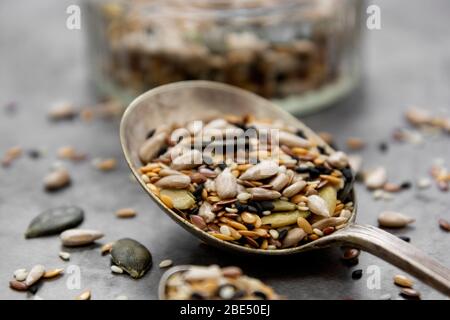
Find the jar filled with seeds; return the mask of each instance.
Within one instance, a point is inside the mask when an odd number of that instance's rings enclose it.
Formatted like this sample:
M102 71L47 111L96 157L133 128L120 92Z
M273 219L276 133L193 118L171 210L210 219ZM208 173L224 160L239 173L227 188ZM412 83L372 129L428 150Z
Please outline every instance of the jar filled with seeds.
M126 103L139 94L156 86L183 80L209 80L223 82L249 90L261 96L275 100L289 111L296 113L308 111L329 104L350 91L358 81L361 4L359 0L250 0L244 1L218 0L88 0L85 12L94 83L101 94L119 99Z

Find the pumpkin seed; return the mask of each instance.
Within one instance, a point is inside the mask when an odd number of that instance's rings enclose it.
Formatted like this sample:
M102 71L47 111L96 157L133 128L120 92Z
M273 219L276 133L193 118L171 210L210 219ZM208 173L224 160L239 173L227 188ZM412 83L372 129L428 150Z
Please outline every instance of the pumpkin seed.
M259 163L248 169L238 178L241 180L260 180L268 178L278 173L279 166L278 165L275 161L271 160L264 160Z
M168 204L170 200L173 207L180 210L185 210L190 208L195 205L195 199L190 192L186 190L166 189L161 189L160 194L161 200L170 207Z
M283 248L294 247L292 246L297 246L300 241L306 236L306 232L303 229L299 228L293 228L288 231L286 236L283 240L282 245Z
M16 280L11 280L9 283L10 288L11 288L18 291L24 291L28 290L28 286L23 282Z
M288 201L278 200L276 200L272 202L273 207L272 211L277 212L290 211L294 211L297 207L295 204Z
M39 280L44 275L45 271L45 267L41 265L35 265L30 271L27 276L25 280L25 282L26 286L30 287L31 286Z
M186 175L182 174L180 175L170 175L162 178L154 184L158 187L164 189L183 189L188 188L191 182L191 178Z
M257 188L249 188L248 190L251 195L252 195L252 199L257 201L266 200L273 200L281 197L281 194L277 191L272 190L268 190L263 188L255 187Z
M300 192L306 185L308 183L304 182L306 181L300 180L291 185L284 190L282 194L286 197L289 198L294 196Z
M112 265L110 268L112 272L118 274L122 274L124 272L123 269L115 265Z
M172 260L168 259L161 261L159 265L160 268L165 268L169 267L173 264Z
M117 241L113 244L111 252L111 258L113 263L121 268L134 278L141 278L150 268L152 264L152 258L151 254L145 246L135 240L127 238L125 238Z
M32 220L25 234L25 238L32 238L50 235L57 234L67 229L74 228L81 224L84 218L84 213L82 209L75 206L64 206L60 207L52 208L41 213Z
M394 228L402 228L415 221L416 220L404 214L398 212L390 211L383 211L378 217L378 221L379 225L383 227Z
M234 198L237 194L237 186L236 177L231 173L230 168L226 168L219 174L215 180L215 188L219 197L222 199L227 199Z
M309 216L309 212L303 212L296 210L295 211L278 213L274 213L267 216L262 217L261 220L263 225L269 225L273 228L277 228L286 226L296 224L299 217L303 217L305 218Z
M335 188L331 186L326 186L320 190L318 195L326 202L330 215L334 213L336 208L337 197L337 193L336 188Z
M116 211L115 214L118 218L131 218L136 216L136 210L135 210L131 208L123 208Z
M414 283L413 280L403 275L395 275L394 278L394 283L399 286L407 288L412 288Z
M69 173L65 168L58 168L53 171L44 178L44 186L46 190L51 191L55 191L66 187L70 184L71 180Z
M311 195L309 196L308 197L308 202L307 204L310 211L317 215L319 215L325 217L330 217L330 214L328 204L323 198L317 195Z
M81 246L89 244L93 242L98 239L102 238L104 236L101 232L96 230L82 229L70 229L62 232L60 236L63 246Z
M70 253L66 252L59 252L59 256L62 260L66 261L70 260Z
M83 292L74 299L76 300L90 300L91 298L91 291L89 290L87 290Z
M60 275L64 272L64 269L62 268L58 268L60 269L53 269L46 271L45 272L42 277L43 278L47 279L56 277Z
M26 278L28 274L27 270L22 268L23 269L19 269L15 271L14 271L13 275L15 279L15 280L20 281L24 281Z

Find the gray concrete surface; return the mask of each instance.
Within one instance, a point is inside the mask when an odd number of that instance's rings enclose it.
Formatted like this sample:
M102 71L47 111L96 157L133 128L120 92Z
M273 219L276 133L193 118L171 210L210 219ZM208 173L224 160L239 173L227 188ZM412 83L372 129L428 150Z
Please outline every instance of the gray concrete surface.
M84 289L91 288L94 299L112 299L123 293L132 299L156 299L158 280L163 272L157 267L160 260L170 258L177 264L202 264L239 265L249 274L260 278L291 299L375 299L388 292L397 299L399 290L392 283L392 277L399 272L396 268L366 253L361 254L359 266L348 268L339 262L340 249L334 248L287 258L260 259L236 256L206 247L166 217L131 180L119 146L117 122L95 122L88 124L79 121L57 124L47 122L45 111L54 100L67 99L81 106L94 101L88 78L82 31L70 31L65 28L65 8L76 1L31 1L3 0L0 4L0 107L12 100L18 103L17 114L9 115L0 108L0 153L15 145L29 148L43 148L48 150L47 156L36 161L24 156L7 169L0 168L0 299L29 299L33 297L9 289L7 283L15 269L40 263L50 267L75 265L81 267L81 290L69 290L66 285L68 274L57 280L45 282L37 294L44 299L71 299ZM304 119L313 129L331 131L341 143L349 136L363 137L369 145L362 153L366 166L385 165L393 181L413 180L418 176L426 176L434 157L443 157L450 166L449 137L440 136L422 146L392 145L386 154L381 154L376 147L380 141L388 141L393 128L403 124L402 113L406 106L414 104L448 112L450 107L450 44L448 15L450 4L447 0L433 1L382 0L374 2L382 8L382 30L368 31L364 53L365 80L357 92L331 109ZM25 240L23 234L30 220L43 209L63 204L77 204L86 210L86 218L83 227L101 229L106 235L101 244L123 237L132 237L142 242L152 251L155 264L145 277L137 281L124 276L112 275L109 270L109 258L100 256L97 246L68 250L73 254L70 263L59 260L60 240L56 237ZM415 225L395 233L411 236L413 244L444 264L450 267L450 236L439 229L436 222L439 217L450 218L449 195L432 188L420 192L416 187L401 194L389 202L376 202L364 188L358 186L359 202L358 222L376 224L376 214L383 209L401 210L416 218ZM99 172L88 163L67 164L73 178L73 186L59 193L49 194L42 190L42 180L54 161L57 148L69 144L89 153L91 157L114 157L120 160L118 170L110 173ZM381 289L367 288L367 268L372 265L380 267ZM133 206L140 212L134 220L117 220L113 214L117 208ZM442 295L422 284L417 283L424 299L443 299ZM351 280L351 271L360 267L365 273L361 280Z

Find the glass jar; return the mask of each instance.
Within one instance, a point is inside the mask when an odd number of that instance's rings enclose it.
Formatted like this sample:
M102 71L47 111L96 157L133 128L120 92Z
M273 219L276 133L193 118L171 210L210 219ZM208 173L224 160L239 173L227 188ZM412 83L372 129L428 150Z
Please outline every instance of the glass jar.
M289 111L296 113L307 111L327 105L351 90L359 80L359 57L361 0L353 0L174 0L90 0L84 13L87 17L89 47L94 81L97 88L103 95L115 97L126 103L139 94L151 88L172 82L198 79L225 82L254 92L266 98L273 99Z

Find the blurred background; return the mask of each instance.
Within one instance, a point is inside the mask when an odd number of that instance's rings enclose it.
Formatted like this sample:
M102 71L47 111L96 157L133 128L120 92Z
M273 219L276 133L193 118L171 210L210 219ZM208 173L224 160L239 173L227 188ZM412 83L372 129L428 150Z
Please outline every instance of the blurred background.
M428 172L437 166L442 173L449 164L450 47L448 14L450 5L449 1L385 0L208 1L204 0L176 1L41 0L37 1L3 0L0 4L0 154L3 165L0 169L0 277L4 286L0 291L0 298L34 298L8 289L5 284L14 270L36 264L59 265L60 242L55 237L25 240L23 234L31 219L45 209L66 204L80 205L87 213L83 227L103 230L105 243L125 236L134 238L148 246L156 262L169 258L177 264L238 264L251 275L264 279L279 292L293 299L375 299L387 292L397 298L398 291L392 284L392 276L399 273L397 269L368 254L361 255L359 269L374 265L381 268L381 289L369 289L364 278L355 282L350 276L353 269L339 264L339 249L330 249L275 261L257 259L250 261L201 246L197 240L170 221L147 197L130 177L119 143L118 124L122 110L131 99L155 86L181 80L205 79L233 84L273 100L344 150L362 159L364 168L386 167L390 181L400 184L409 182L413 187L400 193L375 196L361 185L357 186L360 222L376 225L377 214L382 210L395 210L407 213L417 219L413 227L391 232L410 237L413 244L448 266L450 262L448 234L438 228L438 218L450 218L448 194L443 185L438 186ZM156 266L140 281L110 275L109 261L92 248L73 249L72 264L80 265L82 272L82 287L90 287L96 299L110 299L123 293L134 299L155 299L161 271ZM46 193L43 187L43 178L56 166L68 168L72 181L71 186L57 193ZM43 285L38 295L50 299L72 299L77 293L66 288L63 280ZM414 105L433 116L426 126L405 120L405 112ZM112 213L121 207L134 207L140 214L134 219L119 222ZM440 294L418 283L424 299L443 298ZM78 161L61 155L65 147L83 156ZM431 188L418 188L417 180L431 179ZM106 159L113 163L107 171L101 165Z

